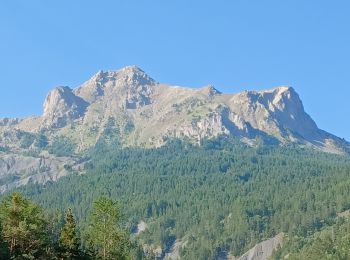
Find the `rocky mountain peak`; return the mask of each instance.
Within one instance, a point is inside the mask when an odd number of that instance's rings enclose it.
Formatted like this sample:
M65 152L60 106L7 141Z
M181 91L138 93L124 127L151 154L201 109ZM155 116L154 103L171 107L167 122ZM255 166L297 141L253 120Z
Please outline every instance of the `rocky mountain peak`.
M291 87L283 86L281 87L277 87L272 89L257 91L245 91L236 95L234 95L234 99L238 95L240 101L244 103L253 104L257 103L263 104L267 108L273 112L277 110L283 112L287 109L293 108L294 110L298 110L304 113L304 108L301 100L297 92Z
M215 86L210 85L208 86L207 86L201 89L201 92L208 96L208 97L212 97L218 94L221 94L221 92L214 87Z
M310 116L304 111L304 108L299 96L292 87L283 86L267 90L257 91L247 91L234 95L231 99L232 105L233 105L231 110L250 125L253 128L268 134L268 135L277 137L277 139L285 141L286 140L297 139L301 137L307 139L316 138L318 130L317 126Z
M156 81L146 74L143 70L136 66L127 66L119 70L113 71L105 71L101 70L91 77L91 78L88 82L92 83L93 82L99 83L103 85L110 81L117 81L121 82L130 86L137 85L152 85L156 84Z
M74 90L68 87L60 86L51 91L45 99L43 116L36 119L18 122L0 121L0 127L25 127L26 132L39 124L43 128L57 129L57 131L72 131L71 135L80 142L81 147L87 147L95 142L104 132L104 126L113 121L113 126L121 134L120 139L127 145L134 145L157 146L164 144L170 137L187 138L200 142L203 138L210 138L222 135L231 135L253 144L256 139L260 137L272 143L298 143L304 145L308 145L332 152L341 152L350 148L348 143L319 129L314 121L305 111L301 100L298 94L292 87L284 86L266 90L254 91L246 91L235 94L223 94L211 85L198 89L186 88L159 84L138 67L134 66L129 66L115 71L99 71L87 81ZM83 132L76 133L66 127L73 123Z
M305 112L303 104L297 92L291 87L279 87L274 90L274 95L269 105L270 110L273 112L272 114L276 119L280 125L282 125L297 134L305 138L311 138L318 129L316 124L309 115Z
M293 87L289 86L281 86L277 87L273 89L272 90L279 93L292 92L296 93L296 92Z
M146 87L157 85L156 81L149 76L142 70L136 66L128 66L116 71L99 71L87 81L73 91L76 95L82 98L89 103L93 103L101 97L107 95L112 96L119 95L123 95L123 92L134 92L143 91Z
M272 102L274 104L277 106L282 103L294 103L295 106L296 104L299 108L303 107L302 102L299 96L295 90L291 87L281 86L283 87L278 87L270 91L272 91L273 92L274 98Z
M143 70L136 66L127 66L115 72L115 74L117 78L125 83L130 86L139 85L152 85L156 84L156 81L146 74Z
M88 105L83 99L79 97L74 94L71 88L64 86L60 86L50 91L46 98L44 103L43 124L46 127L51 127L56 128L64 126L68 123L78 118L83 115Z
M94 74L90 79L90 81L100 82L107 78L108 74L107 76L108 73L103 71L104 70L100 70Z

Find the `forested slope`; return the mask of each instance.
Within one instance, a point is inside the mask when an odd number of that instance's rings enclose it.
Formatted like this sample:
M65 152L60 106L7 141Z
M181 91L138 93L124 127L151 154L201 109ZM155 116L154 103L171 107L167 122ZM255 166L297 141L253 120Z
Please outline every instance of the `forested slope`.
M145 149L137 148L122 149L116 144L101 144L92 149L87 156L90 162L85 165L86 175L70 175L57 182L44 185L27 185L20 190L46 208L64 210L71 207L83 230L93 199L103 195L119 200L123 206L124 218L130 231L142 220L148 224L148 228L137 237L141 244L160 245L164 252L168 251L177 238L188 243L181 252L183 259L211 259L226 251L237 256L264 239L283 232L290 236L306 236L334 222L338 213L350 208L350 200L348 195L350 190L350 160L348 156L338 156L290 146L286 147L261 145L256 148L248 147L230 137L204 141L203 146L196 146L184 141L175 140L160 148Z
M288 238L283 248L277 251L272 258L277 260L288 256L288 259L293 260L305 259L312 260L326 259L341 260L345 260L350 259L350 221L348 217L341 217L336 220L335 224L325 227L320 231L304 236L296 236Z

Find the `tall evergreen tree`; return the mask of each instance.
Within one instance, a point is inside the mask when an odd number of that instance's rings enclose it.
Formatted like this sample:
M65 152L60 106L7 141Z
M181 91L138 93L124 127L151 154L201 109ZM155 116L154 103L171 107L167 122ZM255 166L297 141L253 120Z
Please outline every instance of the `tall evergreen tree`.
M13 193L13 194L5 198L0 205L0 221L2 224L2 232L4 241L7 243L9 252L11 258L19 258L40 259L45 258L49 248L46 233L47 223L45 220L42 209L37 205L25 198L19 193Z
M130 259L129 250L129 241L126 236L125 232L121 229L120 224L121 214L119 206L117 202L107 198L103 197L94 202L92 213L90 217L90 222L88 235L88 239L91 246L94 250L97 258L100 259Z
M80 257L81 256L80 251L80 240L78 236L77 235L77 231L76 222L73 215L72 210L71 211L70 207L66 213L65 219L65 223L62 229L60 236L59 242L61 251L62 251L62 257L65 259L76 259Z

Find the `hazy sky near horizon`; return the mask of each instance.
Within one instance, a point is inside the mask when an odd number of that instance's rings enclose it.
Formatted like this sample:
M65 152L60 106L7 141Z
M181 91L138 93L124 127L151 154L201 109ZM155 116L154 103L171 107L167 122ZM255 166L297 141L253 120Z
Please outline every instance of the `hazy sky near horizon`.
M211 1L187 0L166 1L162 0L119 0L111 1L67 0L53 1L31 0L2 0L0 6L0 117L21 117L41 114L43 101L49 90L58 85L77 86L86 80L99 70L114 70L129 65L137 65L159 82L185 86L198 87L211 84L223 92L233 93L251 89L266 89L281 85L292 85L299 94L307 111L321 128L350 141L350 85L350 1L300 0L224 0Z

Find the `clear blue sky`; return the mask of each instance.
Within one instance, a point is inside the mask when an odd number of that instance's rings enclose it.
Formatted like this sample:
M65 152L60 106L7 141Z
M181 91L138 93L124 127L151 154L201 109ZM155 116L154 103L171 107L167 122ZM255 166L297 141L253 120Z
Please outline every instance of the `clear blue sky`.
M134 64L140 67L159 82L196 87L211 83L223 92L237 92L247 89L263 89L281 85L291 85L299 92L307 111L315 120L320 127L350 141L350 14L350 1L296 0L225 0L208 1L202 0L178 0L174 1L156 0L117 0L113 1L63 0L50 1L38 0L2 0L0 8L0 117L21 117L41 113L43 100L50 89L58 85L77 86L100 69L107 70Z

